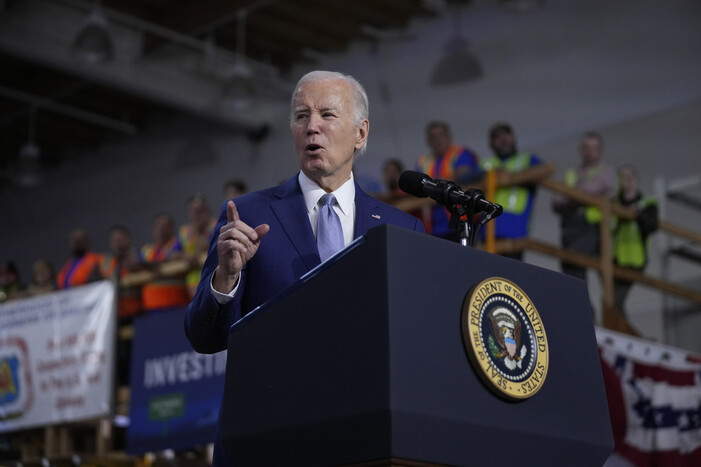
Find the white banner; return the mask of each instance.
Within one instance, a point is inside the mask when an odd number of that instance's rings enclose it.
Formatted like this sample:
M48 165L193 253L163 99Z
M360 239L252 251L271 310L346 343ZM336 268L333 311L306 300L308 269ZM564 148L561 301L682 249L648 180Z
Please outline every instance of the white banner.
M100 417L110 413L113 386L115 333L115 287L109 280L31 298L9 302L0 306L0 433L30 427Z

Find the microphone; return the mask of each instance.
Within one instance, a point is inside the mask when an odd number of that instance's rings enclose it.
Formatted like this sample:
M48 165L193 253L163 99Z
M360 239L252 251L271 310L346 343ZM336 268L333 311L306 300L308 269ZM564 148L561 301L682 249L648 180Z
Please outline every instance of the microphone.
M448 206L461 205L473 213L485 212L492 213L495 217L502 213L502 206L491 202L486 199L482 191L475 189L470 189L464 193L456 183L450 181L438 179L434 180L427 175L419 172L411 171L405 171L400 175L399 182L399 187L405 192L421 198L426 197L430 197L443 206Z

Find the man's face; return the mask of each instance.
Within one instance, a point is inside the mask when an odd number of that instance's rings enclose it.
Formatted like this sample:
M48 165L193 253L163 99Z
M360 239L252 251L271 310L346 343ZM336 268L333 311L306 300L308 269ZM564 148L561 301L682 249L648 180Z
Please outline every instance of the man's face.
M40 286L49 285L53 278L53 274L51 269L47 263L43 262L37 262L33 267L33 281L35 284Z
M206 225L209 221L210 215L208 207L204 200L200 199L193 199L188 205L188 217L190 221L193 225L198 226Z
M384 180L386 187L390 190L394 190L398 188L399 184L399 180L401 173L401 169L395 164L389 164L385 167L384 174Z
M120 257L128 253L131 247L131 243L129 235L125 232L121 230L114 230L110 232L108 241L110 250L114 255Z
M638 190L638 179L634 171L628 168L622 168L619 173L620 182L622 190L627 193L636 193Z
M16 275L12 272L10 268L3 264L0 268L0 286L8 286L13 284L17 279Z
M84 230L79 229L72 232L70 236L69 243L69 248L72 254L77 257L83 256L88 250L89 246L89 240L87 234Z
M494 152L497 156L505 157L513 155L516 151L515 144L516 144L514 135L508 131L502 130L496 132L493 137L491 141L491 147Z
M448 150L452 143L451 135L447 129L441 126L436 126L429 129L427 133L427 143L431 149L432 152L435 157L440 157Z
M224 191L224 198L228 200L229 199L237 198L238 197L244 194L245 193L235 186L231 185L228 185Z
M354 120L354 99L351 85L343 80L329 79L304 83L294 99L292 130L295 149L303 172L310 178L325 187L330 179L334 181L332 189L336 188L349 179L355 151L363 146L366 140L369 127L367 119L358 126Z
M153 236L155 241L163 243L167 242L174 234L174 228L172 223L167 216L159 216L154 220L153 229Z
M580 153L583 165L593 165L597 163L601 160L602 156L602 149L600 141L596 138L592 137L587 137L582 140L580 147Z

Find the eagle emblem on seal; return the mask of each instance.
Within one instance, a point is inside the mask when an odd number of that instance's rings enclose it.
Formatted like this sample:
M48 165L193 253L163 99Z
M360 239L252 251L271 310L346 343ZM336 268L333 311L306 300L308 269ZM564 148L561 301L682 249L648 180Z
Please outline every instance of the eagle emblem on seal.
M506 367L511 370L522 367L522 360L526 355L528 350L525 345L521 346L521 329L522 325L519 319L511 311L504 307L497 307L489 313L488 317L492 326L493 337L489 335L489 346L491 354L496 358L502 359Z

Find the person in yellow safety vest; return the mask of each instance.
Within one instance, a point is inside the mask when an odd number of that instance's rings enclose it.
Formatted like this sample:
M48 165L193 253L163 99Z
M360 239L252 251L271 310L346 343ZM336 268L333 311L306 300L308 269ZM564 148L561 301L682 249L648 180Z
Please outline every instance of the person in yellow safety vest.
M637 213L636 219L632 220L614 218L613 236L614 240L614 262L619 266L642 271L646 267L648 240L650 235L658 229L658 212L656 199L652 197L644 197L639 189L639 179L636 168L631 165L624 165L619 168L618 174L620 185L620 190L614 201L624 207L634 209ZM623 312L625 300L632 286L632 282L621 279L615 279L614 288L614 303L617 309Z
M495 225L495 238L520 238L528 235L531 215L535 196L535 186L515 186L498 188L492 201L503 206L503 213L496 219L492 221ZM533 170L533 168L542 164L541 160L534 154L530 152L518 151L514 132L510 124L503 122L499 122L492 125L489 132L489 145L495 155L481 161L480 166L485 172L491 170L502 171L510 173L520 173ZM515 259L522 260L522 251L507 256Z
M192 268L186 276L186 284L189 298L194 297L200 278L202 267L199 256L206 255L216 223L217 219L213 217L204 197L202 194L198 193L189 198L187 205L188 217L188 222L180 227L178 237L186 258L191 262Z
M562 246L566 249L592 256L598 255L600 250L600 243L599 224L601 220L601 213L597 208L590 206L585 206L557 192L553 197L552 204L553 208L561 217L561 238ZM579 147L581 162L579 167L568 169L565 175L565 184L570 187L578 189L592 195L611 199L616 191L616 176L615 169L603 162L603 138L598 132L589 131L582 136ZM586 269L562 261L561 267L563 272L586 281Z
M481 176L482 172L478 165L479 157L474 151L466 147L453 144L451 130L447 122L433 121L426 126L426 141L431 150L430 154L420 156L417 162L417 171L425 173L432 178L449 180L459 183L465 183ZM450 216L447 210L441 206L436 206L431 214L431 220L429 225L424 224L426 232L436 236L457 240L458 236L456 231L450 229L448 225Z

